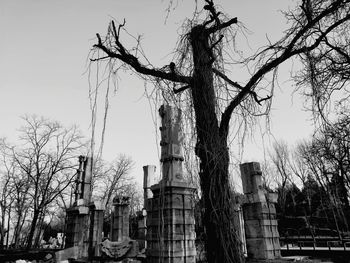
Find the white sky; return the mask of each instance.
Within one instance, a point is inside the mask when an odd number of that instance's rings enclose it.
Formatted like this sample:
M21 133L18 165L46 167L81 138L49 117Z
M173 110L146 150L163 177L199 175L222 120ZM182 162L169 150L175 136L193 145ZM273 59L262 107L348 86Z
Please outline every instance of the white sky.
M195 1L187 0L179 0L177 8L173 11L165 25L167 0L4 0L0 0L0 118L1 122L0 137L7 137L13 141L17 130L22 124L20 117L26 114L35 114L56 120L67 126L77 124L86 136L90 135L90 121L91 115L88 94L88 75L83 73L87 70L87 58L92 45L97 42L94 35L98 32L104 35L111 17L121 21L125 18L127 22L127 28L130 33L143 35L143 48L153 64L159 66L169 64L178 34L177 30L186 16L190 16ZM129 154L137 163L132 174L142 183L142 165L155 164L159 167L155 130L147 99L143 97L143 84L135 75L127 74L120 80L118 93L111 100L104 150L104 159L111 161L120 153ZM235 16L253 32L249 39L249 46L254 49L266 43L266 35L272 40L278 39L283 29L287 27L279 10L294 6L295 0L217 0L226 13ZM312 129L309 115L302 111L301 100L296 94L292 99L293 83L287 81L289 77L288 68L284 67L280 72L280 84L283 92L278 91L274 100L272 115L272 133L276 139L282 139L292 143L300 139L308 137ZM257 135L256 145L247 147L243 157L243 161L261 160L263 147ZM242 47L247 43L238 43ZM198 0L200 8L203 3Z

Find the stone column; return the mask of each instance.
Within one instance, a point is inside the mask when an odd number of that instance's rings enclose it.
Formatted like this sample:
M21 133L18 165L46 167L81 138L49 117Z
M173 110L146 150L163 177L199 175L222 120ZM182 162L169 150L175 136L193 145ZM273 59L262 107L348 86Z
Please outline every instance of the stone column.
M111 227L111 241L122 241L127 238L129 238L129 218L130 206L129 199L131 198L124 196L116 196L113 200L113 202L114 210L112 214Z
M89 241L90 219L89 212L90 192L92 164L92 158L84 156L79 156L79 167L77 171L75 199L74 205L67 210L66 237L65 248L74 247L75 245L78 249L78 258L87 258L89 251Z
M151 185L155 184L154 183L154 179L156 170L156 166L154 165L145 165L147 166L143 166L144 176L143 186L144 192L144 206L147 210L146 205L147 199L152 198L153 195L151 189Z
M234 217L233 219L236 232L239 237L240 237L241 245L242 252L245 254L247 253L246 244L245 231L243 213L242 207L241 205L242 201L239 195L235 197L234 212Z
M80 204L85 201L85 205L89 203L91 199L91 191L92 169L92 159L91 157L83 156L79 156L79 167L77 170L76 186L75 195L75 205L80 199L79 204Z
M91 202L91 190L92 168L92 157L79 156L79 167L77 170L76 186L75 195L75 200L72 207L67 209L66 233L65 248L75 247L74 257L79 259L86 260L90 257L95 256L99 256L99 252L98 245L102 240L103 212L103 208L99 203Z
M242 178L244 197L243 205L242 205L245 224L245 232L248 258L259 259L274 259L280 257L280 252L279 235L277 227L276 212L275 206L272 201L276 198L271 194L266 194L266 192L263 188L262 179L262 174L259 163L255 162L245 163L240 166Z
M97 202L94 202L90 204L90 228L89 233L90 231L89 240L89 248L90 246L89 252L90 256L100 256L100 252L99 245L102 241L102 234L103 224L104 214L104 210L102 207L101 203Z
M147 225L146 223L147 213L145 209L140 210L142 211L137 212L137 222L138 226L137 231L137 242L138 240L140 250L146 248L146 241Z
M195 188L189 186L184 178L182 168L182 161L184 160L182 152L182 139L180 123L181 119L181 111L167 105L162 105L159 111L162 118L161 137L161 148L162 178L159 183L151 187L153 198L147 200L147 251L146 249L147 262L152 263L165 262L163 263L183 262L190 263L195 262L196 253L195 242L194 212L193 193Z

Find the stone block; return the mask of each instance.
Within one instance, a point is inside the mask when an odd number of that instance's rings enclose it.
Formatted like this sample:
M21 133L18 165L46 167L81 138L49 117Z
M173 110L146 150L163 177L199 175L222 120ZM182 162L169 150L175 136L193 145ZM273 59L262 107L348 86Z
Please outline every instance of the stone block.
M150 256L155 256L164 255L176 257L191 256L196 256L196 251L195 247L188 245L194 243L194 241L166 241L159 243L161 242L152 242L152 241L147 243L148 246L146 252L147 257ZM186 243L186 248L185 246Z
M260 259L274 259L280 257L280 251L279 238L277 237L275 238L255 238L247 239L246 243L247 245L247 253L249 258Z
M194 224L194 215L193 210L173 209L165 209L161 210L151 211L148 213L147 220L147 225L159 225L161 221L164 225L170 224Z
M104 205L99 201L95 201L89 204L94 207L93 210L100 210L104 211Z
M257 202L259 203L247 203L243 205L242 204L243 212L243 216L245 220L258 219L274 219L276 218L275 207L273 204L263 203Z
M193 257L165 257L163 262L170 263L184 263L182 262L190 263L195 262L195 258ZM160 261L156 261L154 262L158 262Z
M147 234L148 232L148 238L156 238L160 235L162 235L164 239L168 238L177 240L180 239L189 239L194 240L195 238L195 232L194 225L192 224L185 224L187 225L179 224L170 224L168 225L157 225L149 226L148 229Z
M76 202L76 206L82 206L87 205L87 203L85 199L78 199Z
M62 262L69 259L77 259L78 257L78 253L79 247L77 246L73 246L75 247L70 247L63 250L62 250L55 252L55 258L56 262Z
M160 263L158 262L167 263L184 263L182 262L190 263L194 263L196 262L196 258L194 256L178 257L169 257L165 256L161 257L160 256L156 257L148 257L147 260L148 263ZM161 262L160 260L161 258Z
M272 220L275 222L271 222L267 220L250 220L245 222L245 233L248 239L249 238L262 238L279 237L276 220ZM264 221L268 221L269 222L264 222Z
M266 202L266 197L264 191L259 191L255 193L248 193L244 195L243 203L253 203L262 202Z
M267 196L267 201L271 203L277 203L278 198L278 194L276 193L268 193Z
M262 184L262 180L261 175L262 175L260 165L258 162L252 162L248 163L245 163L240 165L241 174L243 190L244 193L252 193L257 192L257 190L261 188Z

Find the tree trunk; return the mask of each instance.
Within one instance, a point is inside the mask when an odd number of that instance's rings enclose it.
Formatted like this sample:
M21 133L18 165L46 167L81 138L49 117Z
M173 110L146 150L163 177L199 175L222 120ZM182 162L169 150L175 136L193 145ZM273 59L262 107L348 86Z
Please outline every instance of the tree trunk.
M32 246L33 239L36 227L40 212L37 208L36 210L35 208L30 230L27 241L27 245L26 249L29 250Z
M7 226L7 230L6 243L6 247L8 250L9 246L9 242L10 228L10 223L12 203L9 206L8 211Z
M4 240L5 232L5 223L6 207L6 202L5 205L1 205L1 221L0 238L0 249L3 249Z
M14 244L16 249L18 247L18 243L20 232L21 229L20 229L22 218L22 214L20 211L18 214L18 218L16 224L14 232L14 237L12 241Z
M220 132L216 111L215 99L215 93L213 85L213 76L212 65L213 57L209 44L209 36L202 25L194 27L191 31L190 38L193 51L194 71L193 75L192 96L196 119L197 142L196 149L196 154L200 159L200 170L199 174L205 210L203 217L203 223L205 228L206 238L205 242L206 252L208 262L215 263L222 263L243 262L244 259L240 243L234 227L233 220L234 215L233 204L231 200L232 193L230 188L228 166L229 168L229 154L227 144L227 137L228 131Z
M16 224L14 237L12 242L14 243L15 247L16 248L20 247L20 238L22 229L25 222L26 217L28 212L28 207L25 211L24 216L22 213L22 209L18 209L18 222Z

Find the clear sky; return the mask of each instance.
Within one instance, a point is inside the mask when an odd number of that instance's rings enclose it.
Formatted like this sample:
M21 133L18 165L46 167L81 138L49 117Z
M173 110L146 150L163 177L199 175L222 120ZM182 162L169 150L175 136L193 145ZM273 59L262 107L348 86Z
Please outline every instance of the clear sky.
M178 35L177 30L185 17L189 17L194 7L194 1L186 0L178 0L178 7L173 10L165 24L167 0L0 0L0 32L1 36L0 47L0 136L14 140L16 131L21 125L20 115L35 114L56 120L67 126L77 124L85 135L89 136L91 132L90 125L91 114L88 94L89 86L87 70L88 66L88 55L92 45L96 42L95 35L98 31L103 35L111 18L121 21L125 18L128 31L134 35L143 34L143 47L151 62L158 67L169 64ZM159 168L158 145L156 138L156 129L147 99L143 95L144 87L134 74L125 74L119 82L119 87L115 96L111 98L104 149L104 159L111 161L120 153L128 154L135 160L136 164L133 174L141 182L143 165L154 164ZM238 43L248 50L254 49L266 43L266 36L276 41L287 26L282 15L279 11L294 6L295 0L217 0L226 13L237 17L253 33L248 36L249 43ZM296 95L292 98L293 84L289 79L289 67L283 67L280 72L280 82L281 90L277 90L271 114L272 126L271 131L275 139L282 139L292 143L300 139L308 137L312 129L309 115L302 111L302 100ZM262 160L263 144L256 135L256 144L250 145L244 153L243 161ZM267 146L273 140L271 136L264 141ZM99 107L100 113L104 106L101 100ZM200 8L203 2L198 0Z

